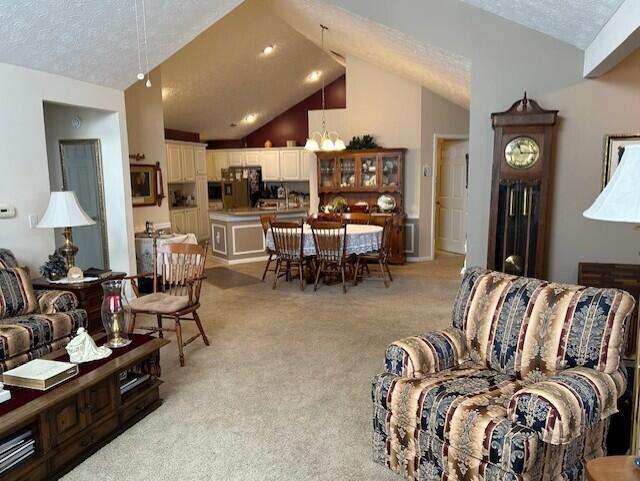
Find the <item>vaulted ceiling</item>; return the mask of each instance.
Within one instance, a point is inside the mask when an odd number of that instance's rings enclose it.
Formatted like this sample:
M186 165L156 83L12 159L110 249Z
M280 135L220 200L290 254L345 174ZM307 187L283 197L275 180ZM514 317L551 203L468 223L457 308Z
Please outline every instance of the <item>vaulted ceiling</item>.
M205 139L241 138L321 88L321 81L309 82L305 78L313 71L322 71L327 84L344 74L344 67L274 13L263 0L247 0L205 32L161 65L165 127L197 132ZM257 114L257 120L252 124L241 122L247 114ZM266 56L261 52L268 45L275 45L274 53Z

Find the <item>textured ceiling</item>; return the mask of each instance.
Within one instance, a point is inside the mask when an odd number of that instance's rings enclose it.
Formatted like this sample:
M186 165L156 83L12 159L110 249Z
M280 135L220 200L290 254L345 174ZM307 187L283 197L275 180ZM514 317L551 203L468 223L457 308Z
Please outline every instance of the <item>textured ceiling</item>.
M313 0L266 0L269 5L285 20L305 36L317 43L320 42L319 22L331 26L325 38L326 47L345 56L353 55L423 86L459 105L468 108L470 95L469 90L471 62L466 58L429 45L424 45L416 40L388 27L370 21L338 7Z
M461 0L464 2L548 35L582 49L586 48L623 2L625 0Z
M311 71L318 70L325 72L325 81L330 82L344 73L343 67L274 13L262 0L246 0L246 1L161 65L165 126L168 128L199 132L204 139L241 138L320 88L320 83L308 83L304 80ZM255 124L244 124L240 121L249 113L258 113ZM263 47L276 44L275 53L267 57L261 55ZM230 127L230 123L238 123L237 127Z
M0 62L8 63L58 74L106 86L123 89L135 82L138 66L134 6L133 0L0 0ZM152 69L239 4L242 0L146 0L147 23L150 67Z

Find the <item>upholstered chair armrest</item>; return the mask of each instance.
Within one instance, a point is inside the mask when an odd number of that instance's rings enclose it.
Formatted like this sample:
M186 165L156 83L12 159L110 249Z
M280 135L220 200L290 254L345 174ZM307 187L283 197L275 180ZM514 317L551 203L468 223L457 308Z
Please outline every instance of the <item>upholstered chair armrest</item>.
M617 399L624 391L627 377L618 372L609 375L590 368L576 367L561 372L543 381L528 385L513 395L509 403L507 415L511 421L534 430L543 442L555 445L566 444L578 438L602 420L617 412Z
M64 312L69 312L75 310L78 306L78 300L74 293L68 291L48 290L36 290L35 293L38 300L39 308L39 312L42 314L52 314Z
M385 358L385 366L388 373L409 377L420 377L426 374L438 372L458 365L467 360L468 356L465 334L462 330L451 327L443 330L427 333L419 336L406 338L393 343L386 349Z

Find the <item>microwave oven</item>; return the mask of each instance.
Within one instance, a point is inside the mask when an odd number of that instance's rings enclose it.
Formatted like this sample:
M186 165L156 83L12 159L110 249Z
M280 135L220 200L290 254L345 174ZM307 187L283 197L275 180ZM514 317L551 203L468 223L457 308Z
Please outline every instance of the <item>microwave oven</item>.
M210 181L208 184L208 197L210 202L222 202L223 198L222 187L222 182Z

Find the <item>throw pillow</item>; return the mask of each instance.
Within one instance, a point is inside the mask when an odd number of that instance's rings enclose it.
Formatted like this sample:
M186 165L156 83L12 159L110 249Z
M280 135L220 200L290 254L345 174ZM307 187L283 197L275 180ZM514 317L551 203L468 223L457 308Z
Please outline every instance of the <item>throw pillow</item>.
M23 268L9 268L7 269L0 269L0 319L29 314L36 312L38 308L38 302L33 289L32 283L27 270Z

